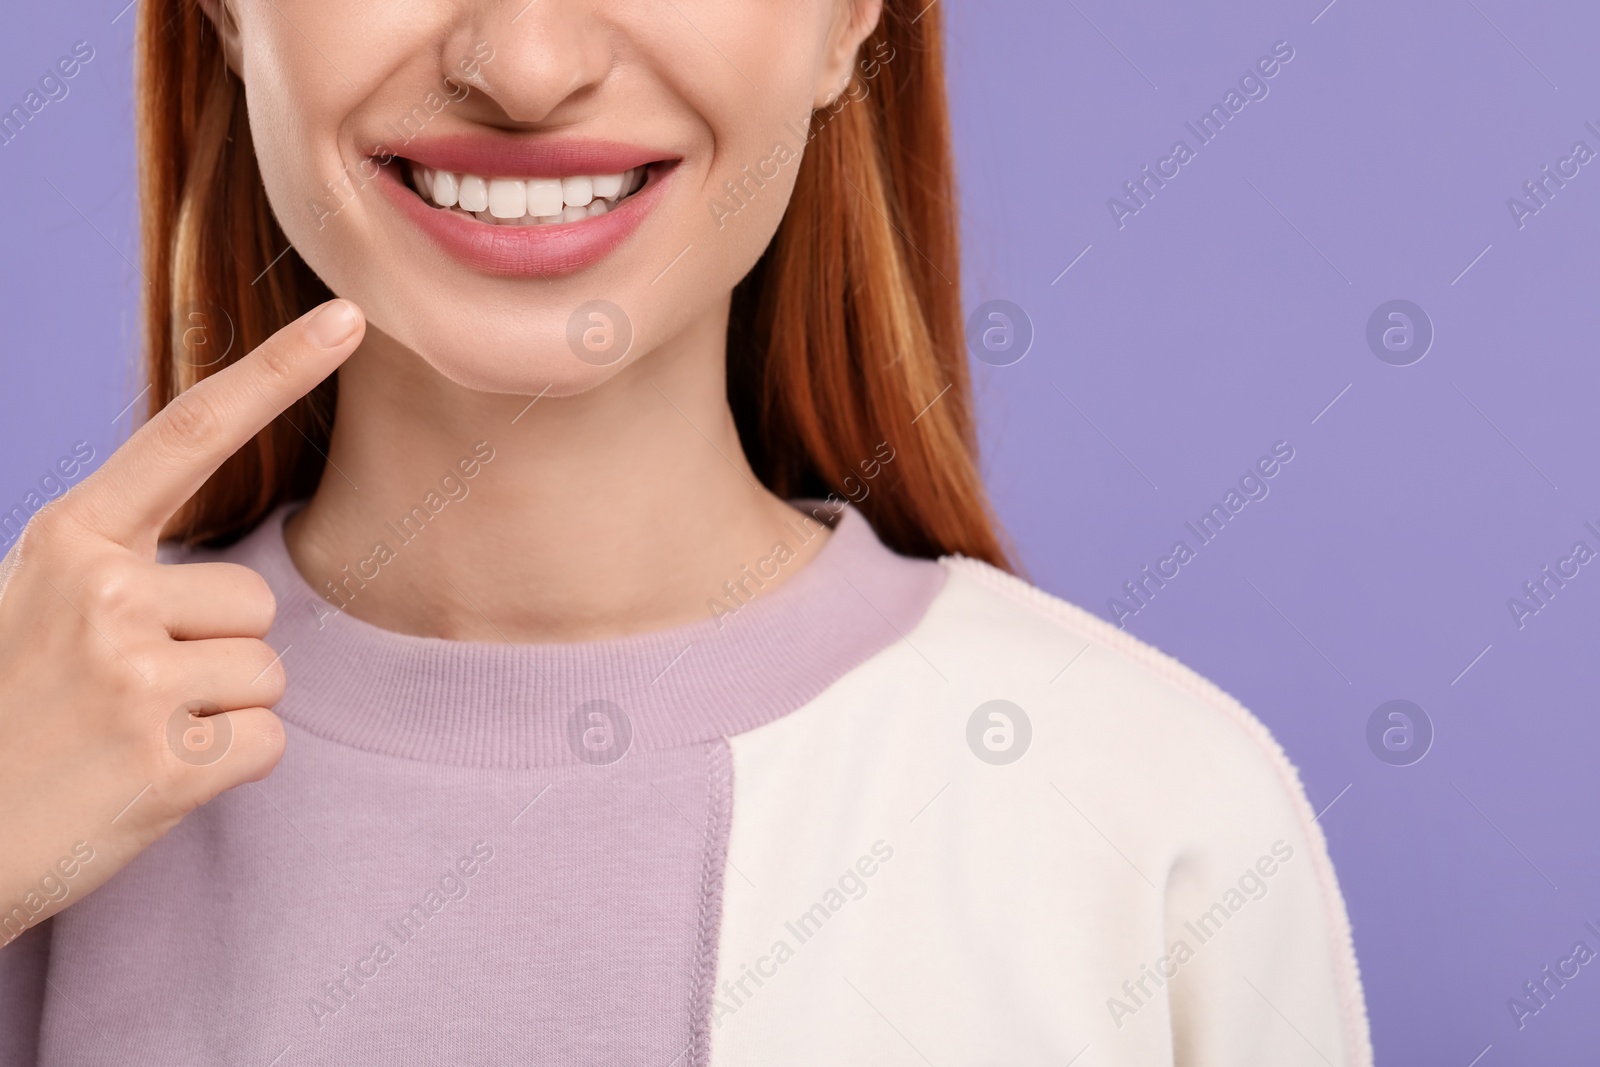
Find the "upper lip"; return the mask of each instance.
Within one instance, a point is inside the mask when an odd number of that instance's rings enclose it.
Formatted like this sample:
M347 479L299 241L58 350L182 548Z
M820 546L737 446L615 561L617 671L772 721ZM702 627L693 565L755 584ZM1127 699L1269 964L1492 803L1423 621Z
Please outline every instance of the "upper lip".
M471 134L447 134L415 139L397 149L388 149L397 156L434 169L487 177L560 177L622 173L634 167L680 158L673 153L647 147L596 139L560 138L532 138L508 134L475 133ZM383 147L374 145L369 154L376 155Z

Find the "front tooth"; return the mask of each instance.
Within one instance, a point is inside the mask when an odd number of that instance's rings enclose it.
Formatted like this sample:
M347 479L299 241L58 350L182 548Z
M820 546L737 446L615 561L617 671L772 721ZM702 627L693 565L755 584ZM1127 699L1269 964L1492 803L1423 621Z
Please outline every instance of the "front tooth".
M493 179L488 184L489 210L494 217L501 219L520 219L526 212L526 183L520 179Z
M561 218L563 222L573 222L578 221L587 217L587 207L567 206L562 211Z
M586 210L587 215L591 217L604 214L610 209L608 201L604 199L596 199L588 205Z
M434 171L431 189L432 199L442 207L452 207L458 202L459 184L456 174L446 171Z
M571 207L586 207L595 197L591 179L586 176L574 176L561 179L562 196L565 204Z
M604 198L608 199L616 197L622 189L624 176L622 173L592 177L592 195L598 199Z
M549 225L558 224L564 221L562 214L556 214L545 216L537 216L534 221L538 225Z
M487 210L489 206L489 198L488 185L483 178L473 175L461 175L458 192L458 203L461 208L469 212L475 213Z
M526 179L526 212L537 217L546 217L560 214L563 206L562 184L560 180L551 178Z

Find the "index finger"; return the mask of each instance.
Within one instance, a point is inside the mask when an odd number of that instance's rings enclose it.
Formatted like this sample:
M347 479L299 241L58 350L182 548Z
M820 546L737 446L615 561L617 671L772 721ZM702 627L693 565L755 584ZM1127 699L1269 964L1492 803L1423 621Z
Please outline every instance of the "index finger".
M364 334L365 318L353 302L340 299L327 302L278 331L250 353L181 393L148 421L91 476L77 487L81 504L87 504L87 524L103 536L123 544L153 543L166 522L228 458L286 409L331 374L355 348Z

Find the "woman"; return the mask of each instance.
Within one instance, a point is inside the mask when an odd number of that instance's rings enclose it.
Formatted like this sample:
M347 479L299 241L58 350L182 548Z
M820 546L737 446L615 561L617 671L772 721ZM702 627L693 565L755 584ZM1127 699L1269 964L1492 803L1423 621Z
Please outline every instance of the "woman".
M1371 1062L1349 927L1323 842L1292 768L1259 722L1175 661L1012 577L976 471L962 332L938 8L918 1L470 0L377 8L351 0L144 0L138 50L151 418L97 473L40 512L5 559L0 586L0 753L3 1063L1192 1064Z

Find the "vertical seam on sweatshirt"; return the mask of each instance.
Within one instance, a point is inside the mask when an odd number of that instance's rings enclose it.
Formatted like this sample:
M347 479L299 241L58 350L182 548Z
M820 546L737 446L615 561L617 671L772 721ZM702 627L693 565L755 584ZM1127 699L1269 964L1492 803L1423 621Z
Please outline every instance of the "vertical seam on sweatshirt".
M732 802L732 769L730 748L725 737L706 746L707 793L704 862L701 881L696 952L690 995L691 1033L687 1059L688 1067L708 1067L710 1056L711 1013L717 971L723 886L728 853Z

